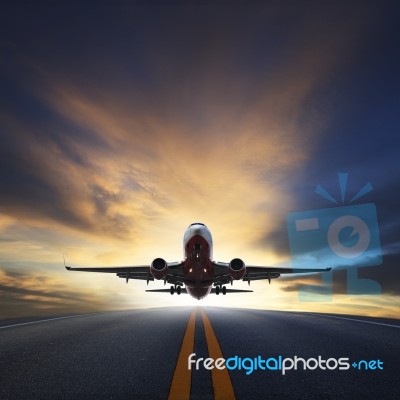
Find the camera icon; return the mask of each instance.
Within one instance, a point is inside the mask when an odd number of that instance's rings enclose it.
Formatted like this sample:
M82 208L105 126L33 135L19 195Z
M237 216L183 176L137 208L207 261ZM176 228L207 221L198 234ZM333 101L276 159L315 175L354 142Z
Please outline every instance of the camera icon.
M287 214L287 227L292 264L293 268L313 268L328 267L345 269L347 274L347 294L361 294L376 295L381 293L380 284L374 280L358 278L358 267L366 267L382 264L382 256L379 233L377 215L375 204L367 203L300 212L294 212ZM308 302L323 301L331 301L333 289L333 271L323 272L321 284L302 285L299 289L299 300ZM342 204L346 202L346 192L348 173L338 173L339 186ZM348 201L351 203L360 198L374 189L369 181ZM336 199L319 184L314 193L335 204L339 204Z
M345 206L300 212L292 212L287 215L287 226L292 263L293 268L308 268L328 266L335 267L348 267L352 266L363 267L381 264L382 259L377 216L375 204L369 203L365 204Z

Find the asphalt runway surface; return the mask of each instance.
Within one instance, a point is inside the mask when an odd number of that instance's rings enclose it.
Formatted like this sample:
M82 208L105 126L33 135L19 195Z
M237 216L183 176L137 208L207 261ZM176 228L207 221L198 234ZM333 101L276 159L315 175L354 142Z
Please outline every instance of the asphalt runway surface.
M39 321L29 320L0 322L0 399L6 399L214 399L400 399L400 321L364 317L238 309L177 307L100 313ZM194 362L200 358L231 359L230 367L242 365L242 369L207 369L199 361L199 369L188 369L188 356L193 353ZM342 371L334 359L328 362L330 368L314 368L319 356L321 360L346 358L354 365ZM240 363L236 357L260 360L268 361L270 369L261 367L248 374L252 360ZM305 359L283 374L279 366L279 359L288 367L295 356Z

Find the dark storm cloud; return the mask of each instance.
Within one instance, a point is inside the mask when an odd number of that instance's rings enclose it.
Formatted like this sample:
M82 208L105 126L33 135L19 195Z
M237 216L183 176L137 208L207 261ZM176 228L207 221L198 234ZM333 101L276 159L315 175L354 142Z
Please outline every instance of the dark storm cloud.
M4 107L0 116L2 127L2 145L0 149L0 205L2 212L19 217L31 217L52 220L78 229L101 232L106 227L111 234L127 232L128 219L121 214L115 215L109 212L110 205L118 202L117 194L112 195L98 184L87 185L87 180L95 171L95 167L87 155L87 148L100 153L109 150L100 137L66 121L37 98L31 101L42 105L33 104L33 109L37 108L42 111L25 111L29 106L29 95L23 100L28 103L20 108L11 102ZM92 202L94 209L92 215L81 211L79 204L83 202Z
M397 22L398 8L393 5L383 8L367 23L368 29L364 30L353 50L352 56L346 57L309 98L307 107L303 108L303 118L309 119L316 115L324 116L324 122L319 135L313 144L312 155L284 184L293 200L292 208L279 213L281 224L281 230L267 233L261 240L266 246L270 245L278 254L288 254L285 213L295 211L313 210L341 205L339 183L336 173L349 172L345 204L369 181L373 185L374 190L351 204L376 203L382 245L385 254L387 247L399 243L400 221L400 164L397 159L400 149L400 138L398 131L400 124L400 116L398 110L400 87L400 79L397 71L400 64L400 39ZM318 185L323 186L339 203L334 205L314 192ZM393 261L386 261L391 265L385 269L389 286L391 279L398 280L400 276L398 269L391 267ZM400 264L400 255L396 263Z
M376 76L388 72L380 67L394 48L389 44L378 52L379 60L371 59L369 43L377 50L392 31L383 7L352 4L344 8L332 5L309 8L288 3L278 6L273 2L264 6L240 7L208 6L112 7L104 3L100 7L52 6L7 7L3 15L5 39L2 49L2 108L7 119L4 123L1 152L1 205L10 213L13 204L20 213L32 208L40 215L83 229L95 229L100 212L110 208L98 195L95 184L88 191L71 179L66 171L56 167L57 161L67 161L91 173L95 167L83 149L98 149L99 155L113 151L110 142L86 125L61 115L48 100L48 95L59 82L77 87L88 94L102 99L104 105L118 109L122 119L124 114L138 115L151 107L153 113L170 120L178 117L192 121L184 133L197 139L215 113L221 114L223 123L217 126L227 136L238 112L253 107L258 118L267 111L279 114L282 107L286 108L284 116L295 114L305 136L310 122L342 99L349 81L354 87L352 92L369 94L372 104L351 98L351 109L358 111L349 124L356 132L354 120L366 109L385 109L379 103L383 98L387 102L396 90L383 81L381 86ZM370 147L373 134L355 133L350 135L337 122L314 151L315 155L307 168L306 178L310 184L323 181L324 176L333 169L331 164L348 153L361 166L360 153L371 159L365 147ZM320 77L319 84L305 96L300 97L301 105L286 104L289 96L307 82L309 71ZM298 182L289 182L298 209L312 207L312 191L302 199L300 186L308 190L304 177L299 176ZM96 221L78 208L83 193L92 200L95 209ZM265 238L283 254L286 244L282 234L275 232ZM118 230L132 222L120 214L106 217L104 223L121 221ZM345 121L347 108L344 104L340 110L336 107L333 114ZM133 129L130 136L135 146L140 146L137 130ZM273 100L265 99L265 88L277 92ZM367 81L375 83L368 93L368 86ZM333 84L331 76L340 77ZM54 96L63 96L55 89ZM358 139L367 136L360 145ZM347 171L353 166L347 161ZM383 20L387 25L382 33Z
M280 26L279 21L285 20L287 12L294 24L305 25L301 19L292 19L297 12L290 7L282 11L277 8L242 9L219 7L180 8L176 7L147 8L89 7L43 7L28 6L5 9L3 29L6 39L2 51L1 97L2 111L1 183L0 206L4 212L16 216L30 216L52 220L81 230L125 232L132 221L121 213L112 212L110 205L120 204L115 196L109 196L110 191L98 184L87 184L84 178L98 173L86 150L98 151L98 158L119 150L90 126L92 115L76 116L76 111L62 113L53 103L65 95L61 85L80 89L74 92L79 107L85 111L87 105L79 94L85 92L86 98L95 97L101 99L105 111L113 110L116 124L127 115L147 114L149 108L162 119L173 120L179 117L190 122L184 134L198 140L204 127L210 124L210 115L225 113L226 119L233 118L235 110L243 108L246 101L254 104L263 96L253 75L258 75L264 82L263 71L273 72L280 63L286 63L286 54L280 62L281 48L273 44L272 38L278 35L286 42L290 37ZM131 126L130 145L141 148L140 140L147 134ZM92 214L81 203L94 207ZM135 186L144 189L137 181Z
M333 205L313 193L319 183L336 199L340 199L339 186L336 173L349 172L346 200L347 205L349 200L366 182L370 182L375 190L353 203L374 202L377 206L383 244L399 241L394 229L386 229L389 222L395 223L400 212L400 164L397 159L400 148L398 101L400 90L400 79L397 71L400 64L400 41L395 14L391 15L387 14L385 20L376 19L374 29L368 31L350 67L336 76L336 82L313 100L322 100L330 110L329 123L325 128L312 157L300 175L294 193L299 210ZM396 225L399 232L400 225Z

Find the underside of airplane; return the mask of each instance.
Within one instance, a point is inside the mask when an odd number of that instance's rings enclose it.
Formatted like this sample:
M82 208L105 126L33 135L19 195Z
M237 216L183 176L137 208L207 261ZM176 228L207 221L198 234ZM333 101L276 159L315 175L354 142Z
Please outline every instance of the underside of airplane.
M114 273L120 278L124 278L127 283L130 279L145 280L148 285L150 281L163 280L165 284L171 284L170 288L146 290L148 292L174 293L179 294L187 293L199 300L211 293L220 294L246 292L252 292L248 290L228 288L225 286L239 280L249 282L257 280L270 280L278 278L283 274L323 272L329 271L331 268L315 269L301 269L283 268L268 266L248 266L239 258L235 258L228 262L212 261L212 253L213 247L211 233L205 225L197 222L190 225L185 232L183 241L184 249L184 260L180 262L168 262L161 258L155 258L150 265L146 265L111 267L77 267L65 266L68 271L75 271L109 273Z

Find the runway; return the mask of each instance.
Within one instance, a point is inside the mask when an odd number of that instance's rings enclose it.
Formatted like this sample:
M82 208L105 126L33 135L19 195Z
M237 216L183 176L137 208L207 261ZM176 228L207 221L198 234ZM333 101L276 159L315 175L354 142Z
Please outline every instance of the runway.
M238 309L177 307L100 313L45 320L6 321L0 324L0 399L168 399L180 398L203 399L252 399L256 398L281 399L399 399L398 371L400 351L400 321L361 317ZM350 363L366 362L346 370L320 368L303 370L301 361L297 370L292 369L285 371L259 368L246 375L246 369L208 370L201 365L198 370L188 368L188 356L195 352L195 358L246 358L281 359L299 357L306 359L348 358ZM369 361L372 369L364 369Z

